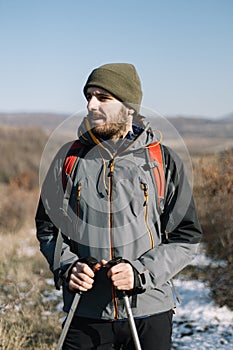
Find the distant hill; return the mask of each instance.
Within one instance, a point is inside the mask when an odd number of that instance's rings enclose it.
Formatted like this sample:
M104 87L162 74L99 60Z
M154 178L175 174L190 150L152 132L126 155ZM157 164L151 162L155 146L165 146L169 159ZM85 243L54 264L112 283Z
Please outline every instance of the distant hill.
M0 125L17 126L31 126L29 127L35 126L40 127L46 130L51 131L53 130L69 116L64 114L46 113L0 113Z
M169 120L179 132L183 137L189 137L193 136L198 137L233 138L233 115L224 118L214 119L192 118L179 117L169 118Z

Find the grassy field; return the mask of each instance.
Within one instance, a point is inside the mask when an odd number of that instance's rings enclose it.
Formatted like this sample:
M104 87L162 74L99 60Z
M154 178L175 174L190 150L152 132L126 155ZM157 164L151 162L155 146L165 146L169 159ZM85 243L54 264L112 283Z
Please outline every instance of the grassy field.
M39 250L39 246L35 236L34 219L39 194L38 185L38 171L41 154L47 138L42 130L35 128L25 128L5 127L0 129L0 145L1 159L0 182L0 262L0 349L8 350L31 349L51 349L55 348L61 325L59 312L57 312L57 304L59 300L54 301L52 297L55 293L51 282L52 274L48 271L48 267Z
M35 232L32 232L28 227L17 233L17 237L11 234L2 236L0 241L1 247L1 260L0 267L1 283L0 292L1 304L0 311L1 315L0 320L0 348L5 350L36 349L51 349L55 348L61 325L56 307L58 300L54 302L52 296L54 293L52 285L49 283L51 276L47 269L47 265L39 252L37 243L35 241Z
M39 246L35 237L34 218L39 194L38 183L38 170L41 154L47 139L45 132L37 128L18 128L5 126L0 129L0 150L1 154L0 181L0 194L1 198L0 209L0 312L0 349L9 350L29 349L34 350L55 349L61 328L61 319L63 315L60 304L61 299L60 292L55 291L52 282L52 275L44 258L39 251ZM224 150L209 155L204 154L192 156L194 175L194 195L204 233L203 240L206 244L208 254L213 258L226 260L226 266L215 270L207 271L214 298L221 305L225 304L233 308L233 299L228 290L232 290L232 257L233 243L231 222L233 185L233 150Z

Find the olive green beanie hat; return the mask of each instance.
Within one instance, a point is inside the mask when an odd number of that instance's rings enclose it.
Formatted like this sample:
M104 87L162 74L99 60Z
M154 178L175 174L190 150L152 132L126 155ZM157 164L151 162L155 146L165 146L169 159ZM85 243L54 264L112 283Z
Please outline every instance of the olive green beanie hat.
M83 90L86 97L86 94L88 87L94 86L105 89L117 99L126 104L130 106L138 113L139 111L142 98L142 94L141 85L139 77L135 68L132 64L124 63L112 63L103 65L98 68L94 69L88 78Z

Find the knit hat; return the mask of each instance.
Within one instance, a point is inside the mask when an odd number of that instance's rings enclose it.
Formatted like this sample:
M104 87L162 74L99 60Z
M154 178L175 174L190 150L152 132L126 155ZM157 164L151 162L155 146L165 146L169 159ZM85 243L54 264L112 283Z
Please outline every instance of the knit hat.
M94 86L105 89L117 99L133 108L137 112L139 112L141 102L142 98L142 94L141 85L139 77L135 68L132 64L124 63L112 63L103 65L98 68L94 69L88 78L83 90L86 97L86 94L88 87Z

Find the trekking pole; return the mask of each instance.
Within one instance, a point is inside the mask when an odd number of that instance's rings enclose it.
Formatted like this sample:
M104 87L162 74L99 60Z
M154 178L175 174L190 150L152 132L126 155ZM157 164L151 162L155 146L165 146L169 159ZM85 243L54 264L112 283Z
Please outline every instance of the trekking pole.
M128 319L131 332L135 347L135 350L142 350L140 343L138 334L135 322L130 304L128 294L127 296L126 291L122 291L123 299L126 312ZM113 266L118 264L123 261L121 257L117 257L107 263L111 266Z
M136 327L134 318L133 316L131 307L129 302L129 298L127 295L125 291L123 291L123 296L124 304L129 322L130 327L135 347L135 350L141 350L141 347L139 339L138 334Z
M81 292L76 292L67 317L61 334L57 345L56 350L62 350L62 347L67 334L72 320L75 312L79 303L81 297L83 293L83 292L79 291ZM98 262L95 258L87 257L89 258L80 259L79 262L87 263L88 266L93 269L94 267Z
M79 294L78 292L76 293L71 306L67 317L61 334L57 345L56 350L61 350L65 339L70 326L72 320L76 309L79 303L81 296L81 291Z

